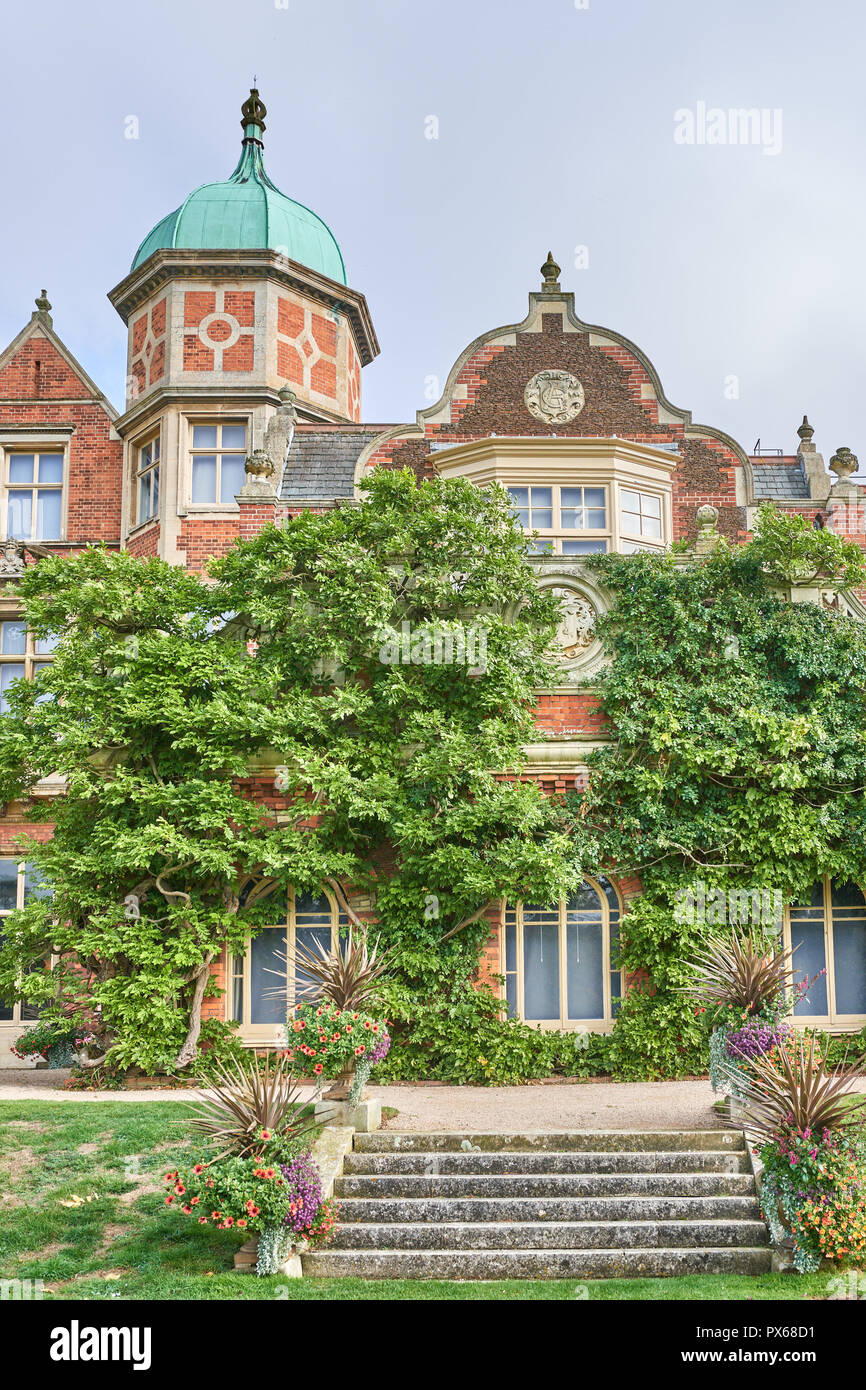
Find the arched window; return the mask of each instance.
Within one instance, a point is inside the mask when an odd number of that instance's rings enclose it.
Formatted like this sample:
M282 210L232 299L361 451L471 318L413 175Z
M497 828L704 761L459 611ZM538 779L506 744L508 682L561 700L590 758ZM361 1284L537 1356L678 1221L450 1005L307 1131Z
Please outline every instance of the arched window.
M286 1021L288 1011L295 1003L297 991L304 983L303 973L296 969L290 972L296 942L311 950L318 943L327 948L336 943L340 928L348 928L348 917L340 910L330 895L315 897L308 895L296 896L291 894L274 898L274 925L264 927L252 941L244 957L234 957L231 964L230 1017L239 1021L241 1037L252 1041L273 1042Z
M611 1028L622 990L621 972L611 966L618 942L621 906L615 889L606 878L585 881L574 896L551 907L542 907L521 903L506 909L502 935L502 955L508 1015L543 1028L572 1030L584 1027L603 1032Z
M793 959L796 980L815 980L793 1012L796 1018L839 1028L860 1027L866 1019L866 899L860 888L851 883L839 884L826 877L814 886L809 901L791 906L786 913L785 928L786 945L798 947Z

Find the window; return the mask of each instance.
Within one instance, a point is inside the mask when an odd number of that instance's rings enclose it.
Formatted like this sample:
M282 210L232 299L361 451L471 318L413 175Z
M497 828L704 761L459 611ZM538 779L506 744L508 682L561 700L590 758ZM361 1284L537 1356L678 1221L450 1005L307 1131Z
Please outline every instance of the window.
M21 618L0 619L0 713L5 713L8 707L6 696L9 687L16 679L33 679L50 660L57 641L56 636L38 640L29 632Z
M866 1017L866 899L856 884L837 884L828 877L814 886L809 902L792 905L786 915L785 934L787 946L797 947L792 962L797 982L812 981L805 996L794 1008L794 1018L843 1027L850 1024L860 1026Z
M563 486L512 486L507 489L513 501L514 515L524 529L541 533L532 543L532 553L587 554L607 551L608 544L604 534L607 530L607 514L606 491L605 487ZM584 534L594 532L595 536Z
M0 858L0 945L3 938L3 921L17 908L23 907L33 896L45 896L49 891L41 886L38 873L33 864L20 864L13 858ZM18 1024L35 1021L40 1016L37 1006L20 1001L0 1000L0 1023Z
M274 900L275 925L266 927L252 940L245 957L233 957L231 975L231 1017L239 1021L242 1035L253 1040L274 1041L276 1029L285 1026L288 1013L296 1001L297 994L306 982L306 978L293 959L295 942L314 951L317 942L327 949L336 942L340 927L348 928L348 918L329 897L291 896Z
M201 423L192 425L192 478L191 501L194 505L218 503L231 506L244 484L247 430L246 423Z
M6 537L23 540L61 540L64 458L63 453L9 452L6 461L6 498L7 502L6 525Z
M623 488L620 493L621 511L621 530L625 534L658 541L662 540L661 505L660 497Z
M572 898L547 908L520 903L506 910L503 931L505 994L509 1016L544 1027L567 1030L585 1026L601 1031L611 1027L622 989L621 972L610 963L618 942L621 907L615 890L606 878L585 882Z
M160 439L158 434L138 449L138 463L136 472L137 486L137 524L141 524L157 515L159 499Z

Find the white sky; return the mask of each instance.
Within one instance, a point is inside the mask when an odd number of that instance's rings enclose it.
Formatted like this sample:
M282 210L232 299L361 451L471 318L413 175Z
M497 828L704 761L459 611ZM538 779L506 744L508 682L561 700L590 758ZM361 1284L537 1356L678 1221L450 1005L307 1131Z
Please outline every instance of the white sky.
M268 111L264 158L273 181L328 221L343 249L351 285L367 294L383 355L364 372L365 420L409 422L424 404L427 377L443 380L456 355L478 333L522 318L542 260L551 248L582 318L622 332L650 354L670 400L752 448L755 439L793 451L802 413L807 410L826 458L842 443L866 457L859 411L863 362L866 88L862 76L866 14L852 2L790 0L590 0L584 10L569 0L196 0L45 0L5 7L0 22L2 152L0 156L0 340L6 344L28 319L38 290L47 287L57 330L117 406L121 404L126 334L104 295L122 278L144 233L199 183L229 176L239 152L239 109L255 74ZM674 142L675 111L757 107L782 111L782 150ZM138 116L140 139L123 138L127 116ZM576 246L588 247L589 268L573 267ZM424 138L429 115L439 117L439 139ZM739 399L725 397L730 376L738 378Z

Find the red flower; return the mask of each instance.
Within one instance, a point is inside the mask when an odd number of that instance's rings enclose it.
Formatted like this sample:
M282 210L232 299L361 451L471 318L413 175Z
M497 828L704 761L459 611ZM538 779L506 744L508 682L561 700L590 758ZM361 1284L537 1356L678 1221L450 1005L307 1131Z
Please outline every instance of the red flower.
M165 1199L165 1204L168 1205L172 1204L174 1202L174 1198L172 1195L168 1195Z
M198 1204L200 1200L198 1196L195 1196L190 1199L192 1205Z
M240 1218L235 1222L236 1226L242 1228L247 1226L247 1222L244 1218Z
M212 1211L211 1215L211 1219L215 1221L220 1221L222 1214L218 1211Z
M189 1204L185 1204L181 1207L184 1214L192 1214L192 1208Z
M207 1218L204 1216L200 1216L198 1219L198 1223L201 1224L207 1224Z
M199 1164L194 1165L193 1170L194 1174L200 1174L204 1169L204 1165L199 1163Z
M354 1052L356 1056L361 1056L366 1050L365 1046L362 1045L355 1048Z
M179 1181L175 1185L174 1190L177 1195L183 1195L186 1190L184 1185Z
M314 1073L317 1075L321 1075L323 1068L323 1063L316 1063L314 1067Z

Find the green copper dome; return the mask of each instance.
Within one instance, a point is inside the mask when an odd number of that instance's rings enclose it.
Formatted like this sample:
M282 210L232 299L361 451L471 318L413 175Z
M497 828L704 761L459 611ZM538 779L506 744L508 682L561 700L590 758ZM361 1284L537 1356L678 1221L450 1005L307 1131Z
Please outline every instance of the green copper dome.
M155 251L162 248L237 249L271 249L342 284L346 284L345 265L338 245L328 226L309 209L284 195L268 178L262 159L262 138L266 109L254 87L242 108L243 143L239 162L228 181L205 184L192 192L180 207L161 220L141 243L130 269L135 270Z

